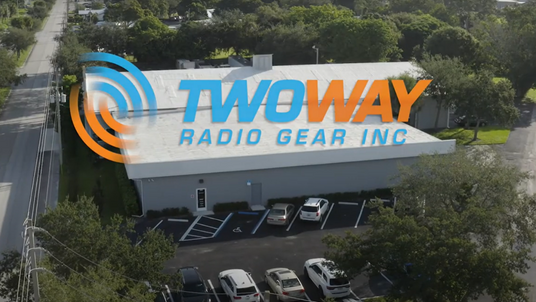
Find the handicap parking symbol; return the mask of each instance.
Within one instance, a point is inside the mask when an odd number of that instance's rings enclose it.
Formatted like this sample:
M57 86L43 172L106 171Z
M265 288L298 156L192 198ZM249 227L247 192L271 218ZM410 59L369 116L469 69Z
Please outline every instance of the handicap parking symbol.
M239 228L241 227L238 227L232 230L234 231L232 232L236 233L240 233L243 231Z

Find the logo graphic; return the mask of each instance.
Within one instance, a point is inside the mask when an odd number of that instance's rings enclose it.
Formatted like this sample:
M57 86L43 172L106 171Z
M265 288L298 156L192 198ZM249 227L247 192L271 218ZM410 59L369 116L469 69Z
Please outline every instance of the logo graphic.
M141 117L146 109L151 117L149 121L154 121L157 109L156 98L150 83L140 70L131 63L120 57L105 53L87 53L82 56L79 62L103 62L116 65L126 70L137 83L128 78L125 74L106 67L96 66L87 67L85 71L86 81L86 91L84 91L84 113L87 125L104 144L120 149L128 149L132 147L133 142L111 134L103 127L95 112L96 107L104 123L120 136L131 134L135 131L134 125L126 125L117 121L109 110L108 99L112 99L116 103L118 119L126 118L131 111L133 117ZM128 156L109 150L91 136L86 130L80 116L78 100L79 98L80 84L71 87L70 98L70 110L72 121L77 132L86 145L94 152L102 157L115 162L124 163L134 161L133 156ZM109 98L101 98L96 100L98 94L105 95ZM95 77L98 78L88 82L86 77ZM133 109L129 110L128 101ZM145 108L143 98L147 104Z

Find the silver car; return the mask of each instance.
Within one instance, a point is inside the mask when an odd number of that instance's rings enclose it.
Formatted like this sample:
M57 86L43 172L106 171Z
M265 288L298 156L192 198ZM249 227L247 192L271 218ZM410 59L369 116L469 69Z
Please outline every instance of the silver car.
M304 288L301 283L294 271L287 268L273 268L275 269L270 269L265 272L265 281L277 296L277 301L282 301L301 300L305 299L305 292Z
M267 223L274 225L288 225L293 216L295 212L295 206L291 204L276 203L278 204L274 204L267 217Z

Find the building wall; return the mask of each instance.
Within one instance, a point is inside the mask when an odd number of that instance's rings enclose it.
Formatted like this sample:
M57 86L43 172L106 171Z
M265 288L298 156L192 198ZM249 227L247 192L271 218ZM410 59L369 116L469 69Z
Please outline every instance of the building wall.
M299 167L249 171L156 178L150 179L135 180L143 205L143 210L160 210L166 208L187 207L192 211L196 211L196 188L206 188L206 195L207 209L211 211L215 203L219 203L239 201L247 201L252 203L252 186L247 185L248 181L254 185L260 183L262 187L261 204L265 205L268 199L283 197L292 197L306 195L311 196L324 193L347 192L353 192L388 187L393 184L392 177L398 173L398 164L412 164L416 158L385 160ZM201 178L204 183L199 183Z
M437 111L437 104L433 99L427 98L424 103L420 110L416 113L415 118L415 128L422 130L430 129L434 128ZM438 124L437 128L448 128L449 110L445 108L441 108L440 115L439 114Z

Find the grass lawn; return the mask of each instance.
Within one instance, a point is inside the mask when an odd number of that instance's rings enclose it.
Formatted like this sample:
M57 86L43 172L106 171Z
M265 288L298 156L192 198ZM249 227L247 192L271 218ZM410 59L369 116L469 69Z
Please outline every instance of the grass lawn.
M212 59L225 59L229 57L230 56L234 55L234 50L232 49L228 49L230 50L219 50L209 58Z
M10 88L8 87L6 88L0 88L0 108L2 107L5 102L10 91Z
M536 89L532 89L527 93L526 97L531 99L533 101L531 102L536 102ZM495 77L497 78L494 78L494 81L497 82L501 80L502 79L504 78Z
M438 138L443 140L452 139L456 139L456 143L459 145L489 145L502 144L506 143L510 133L510 129L502 127L498 127L486 126L479 129L477 141L472 141L473 139L474 133L473 129L454 128L450 129L446 129L433 135Z
M26 61L30 54L32 49L33 49L34 45L32 45L25 50L21 52L20 56L17 60L17 63L19 67L22 67Z

